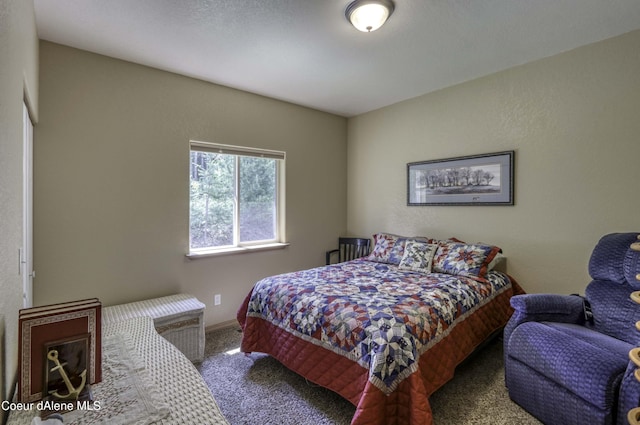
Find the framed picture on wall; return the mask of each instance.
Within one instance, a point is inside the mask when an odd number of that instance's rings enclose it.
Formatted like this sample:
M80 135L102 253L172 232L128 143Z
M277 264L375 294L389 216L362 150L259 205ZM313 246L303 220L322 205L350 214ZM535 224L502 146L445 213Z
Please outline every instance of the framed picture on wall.
M443 205L514 205L514 151L501 152L470 156L407 163L407 205L412 206Z

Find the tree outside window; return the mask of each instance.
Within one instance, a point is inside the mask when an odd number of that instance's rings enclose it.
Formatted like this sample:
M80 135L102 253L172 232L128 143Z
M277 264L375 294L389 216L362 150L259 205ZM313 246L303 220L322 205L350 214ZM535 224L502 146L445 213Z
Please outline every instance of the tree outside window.
M232 149L215 149L199 150L192 145L190 160L190 250L212 249L273 242L278 241L278 168L282 159L266 157L259 152L255 153L242 151L238 154Z

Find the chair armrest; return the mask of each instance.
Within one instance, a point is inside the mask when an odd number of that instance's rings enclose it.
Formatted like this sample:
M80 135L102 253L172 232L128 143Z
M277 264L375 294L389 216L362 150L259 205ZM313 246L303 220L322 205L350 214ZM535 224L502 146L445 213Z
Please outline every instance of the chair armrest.
M527 294L513 296L510 301L515 311L504 329L504 338L507 342L511 333L520 324L531 321L545 321L567 323L584 324L584 311L583 298L575 295L543 294Z
M583 317L583 297L572 295L546 294L527 294L513 296L510 301L511 305L517 312L526 316L535 316L534 320L541 321L550 321L574 323L579 319Z
M640 404L640 384L634 375L634 373L637 367L634 363L630 361L624 374L620 386L618 398L618 416L625 419L630 409L637 408Z
M331 255L339 252L339 249L333 249L335 250L326 251L326 265L329 265L330 263Z

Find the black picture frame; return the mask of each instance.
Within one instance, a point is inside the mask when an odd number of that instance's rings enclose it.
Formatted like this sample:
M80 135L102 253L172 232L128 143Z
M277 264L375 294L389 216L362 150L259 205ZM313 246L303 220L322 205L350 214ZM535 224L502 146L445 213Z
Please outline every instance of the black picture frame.
M407 163L407 206L416 206L461 205L470 206L481 206L514 205L514 169L515 151L505 151L493 153Z

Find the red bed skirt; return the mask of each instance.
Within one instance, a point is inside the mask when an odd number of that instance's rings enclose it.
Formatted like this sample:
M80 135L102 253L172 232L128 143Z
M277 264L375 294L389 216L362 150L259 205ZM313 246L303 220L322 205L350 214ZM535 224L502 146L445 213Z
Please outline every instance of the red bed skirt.
M418 370L402 381L393 393L386 395L368 380L369 371L348 358L301 338L262 319L246 316L247 308L251 293L246 298L238 313L238 319L243 329L241 352L261 352L271 355L291 370L313 382L336 392L356 406L356 412L352 420L351 425L429 425L433 423L429 396L453 377L456 367L493 333L504 327L512 313L509 300L512 296L523 292L517 283L511 278L512 286L456 324L446 336L420 356Z

